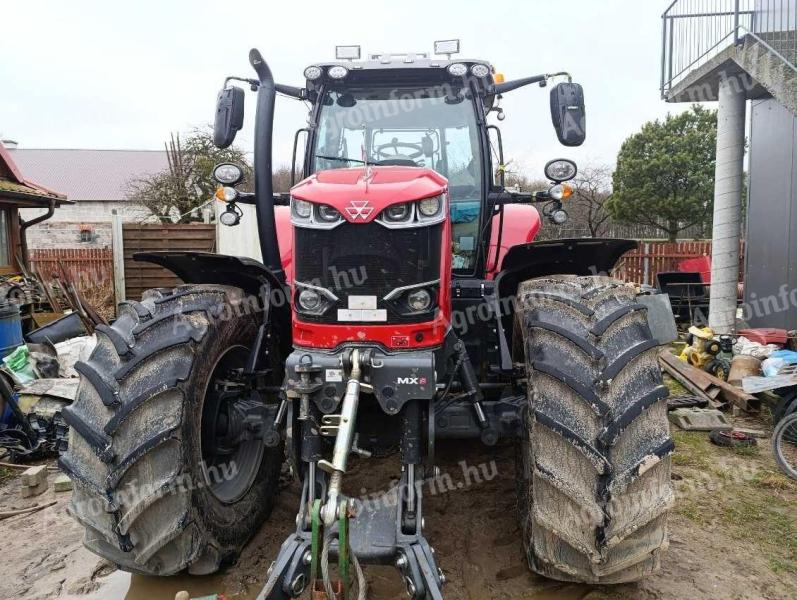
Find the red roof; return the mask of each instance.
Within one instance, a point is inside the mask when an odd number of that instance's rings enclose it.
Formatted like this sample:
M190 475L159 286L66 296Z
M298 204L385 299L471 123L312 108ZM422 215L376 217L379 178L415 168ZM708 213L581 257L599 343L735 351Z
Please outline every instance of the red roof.
M10 196L16 199L42 200L50 200L54 199L60 202L65 200L67 196L25 179L22 173L13 160L9 152L0 141L0 196Z

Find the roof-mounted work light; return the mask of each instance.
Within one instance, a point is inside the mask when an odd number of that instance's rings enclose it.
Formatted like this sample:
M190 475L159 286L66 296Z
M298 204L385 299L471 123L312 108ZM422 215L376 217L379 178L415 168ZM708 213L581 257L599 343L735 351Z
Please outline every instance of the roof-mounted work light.
M450 58L451 54L456 54L460 52L460 39L453 39L451 40L442 40L434 42L434 51L436 55L446 55Z
M335 49L336 55L336 59L341 60L359 60L361 56L361 47L358 45L346 45L342 46L336 46Z

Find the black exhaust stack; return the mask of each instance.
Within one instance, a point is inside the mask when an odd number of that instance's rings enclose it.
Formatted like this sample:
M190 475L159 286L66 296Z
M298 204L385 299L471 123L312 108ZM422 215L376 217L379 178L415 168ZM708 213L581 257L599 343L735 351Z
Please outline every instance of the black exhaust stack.
M276 88L271 70L257 49L252 49L249 54L250 63L256 72L259 80L257 99L254 153L254 169L256 204L259 240L263 262L275 275L281 283L285 283L285 274L282 266L277 237L274 209L272 174L272 141Z

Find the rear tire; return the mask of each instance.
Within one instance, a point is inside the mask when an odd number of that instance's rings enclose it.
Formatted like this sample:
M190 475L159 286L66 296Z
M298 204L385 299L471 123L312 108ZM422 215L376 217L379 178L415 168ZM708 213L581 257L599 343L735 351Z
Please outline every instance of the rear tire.
M97 345L87 362L76 367L82 376L75 402L63 414L71 430L69 448L60 463L75 483L70 512L85 528L85 547L128 571L150 575L170 575L187 569L193 574L209 574L235 559L245 543L255 533L271 511L277 490L283 448L269 448L240 445L223 465L203 457L203 407L217 396L211 380L239 363L251 347L263 314L242 303L244 296L241 289L216 285L196 285L167 290L150 290L143 301L123 303L112 327L97 327ZM229 481L240 483L231 492Z
M524 543L531 569L551 579L598 584L609 584L636 581L658 568L661 551L667 547L667 517L674 498L670 478L670 455L674 447L669 432L666 399L668 395L657 362L657 345L650 332L644 305L636 303L634 290L608 277L557 276L524 282L519 289L516 315L519 338L523 343L528 381L528 403L525 434L518 456L519 504Z

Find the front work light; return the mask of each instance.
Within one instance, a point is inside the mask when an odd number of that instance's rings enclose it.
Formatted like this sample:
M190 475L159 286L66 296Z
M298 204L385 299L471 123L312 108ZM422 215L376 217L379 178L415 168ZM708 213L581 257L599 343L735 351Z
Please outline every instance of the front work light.
M223 185L235 186L243 179L244 175L241 167L232 163L222 163L214 167L212 177L219 183Z
M317 66L313 65L308 67L304 71L304 75L307 80L313 81L321 77L322 73L322 69Z
M450 55L460 53L460 39L453 39L451 40L442 40L434 42L434 52L438 55Z
M449 74L455 77L464 77L467 72L467 66L462 63L454 63L448 66L448 70Z
M230 227L238 225L242 214L238 208L234 203L228 203L226 210L219 215L219 220L221 224Z
M471 66L471 72L474 76L479 78L483 78L488 76L490 72L489 66L479 63L478 63Z
M331 67L328 71L328 76L332 79L339 80L345 78L348 74L348 69L339 65Z

